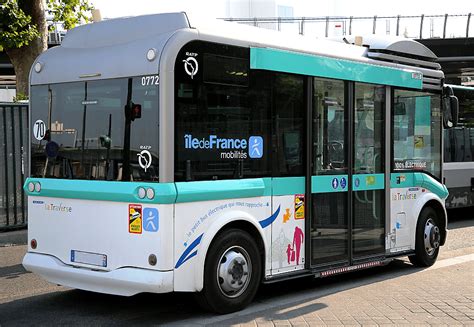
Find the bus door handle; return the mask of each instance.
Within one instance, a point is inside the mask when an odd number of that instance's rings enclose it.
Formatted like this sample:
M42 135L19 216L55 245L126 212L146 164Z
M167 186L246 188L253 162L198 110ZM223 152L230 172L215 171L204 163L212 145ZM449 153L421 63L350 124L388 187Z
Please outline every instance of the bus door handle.
M361 199L358 192L356 192L358 191L354 192L356 198L358 202L363 203L365 203L365 201Z
M377 209L375 193L377 191L373 190L372 192L373 192L372 209L373 213L373 217L377 220L379 220L379 218L377 214Z
M381 155L377 153L378 154L374 154L373 161L373 167L375 173L376 162L377 158ZM375 152L375 149L374 150Z

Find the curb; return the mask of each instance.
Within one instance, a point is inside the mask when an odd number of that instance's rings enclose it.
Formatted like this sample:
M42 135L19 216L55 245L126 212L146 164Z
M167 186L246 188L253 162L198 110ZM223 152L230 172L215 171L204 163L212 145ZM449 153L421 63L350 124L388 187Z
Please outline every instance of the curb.
M24 230L20 230L7 232L0 233L0 247L2 247L14 245L23 245L27 244L27 229L22 229Z

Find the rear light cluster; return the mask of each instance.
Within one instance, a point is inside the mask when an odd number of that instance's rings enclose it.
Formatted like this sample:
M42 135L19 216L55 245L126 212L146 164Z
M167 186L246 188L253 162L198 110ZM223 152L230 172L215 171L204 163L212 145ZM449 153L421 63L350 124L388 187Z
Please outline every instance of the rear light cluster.
M144 199L146 198L150 200L153 200L155 196L155 193L153 188L149 188L139 187L138 190L138 196L140 199Z
M41 184L38 182L29 182L28 184L28 188L29 192L34 192L39 193L41 190Z

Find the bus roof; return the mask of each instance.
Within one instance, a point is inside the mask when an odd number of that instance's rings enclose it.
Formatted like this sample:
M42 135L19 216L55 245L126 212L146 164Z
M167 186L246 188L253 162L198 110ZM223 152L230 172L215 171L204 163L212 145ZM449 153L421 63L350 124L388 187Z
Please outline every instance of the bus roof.
M396 51L405 51L412 57L417 56L426 60L433 60L437 57L428 49L416 41L405 39L382 38L386 41L373 37L367 38L371 45L359 46L331 40L320 39L222 21L206 21L195 17L189 19L185 12L181 12L112 19L90 24L83 25L69 31L60 46L50 49L36 59L42 64L41 73L36 73L32 68L30 81L32 85L76 81L91 79L99 79L158 74L160 57L166 45L173 35L179 33L188 33L199 39L248 47L267 47L364 62L404 69L410 68L411 62L406 65L400 64L400 56L396 56L392 63L388 58L380 58L385 61L371 59L370 46L374 47L372 53L379 53L381 50L391 54L385 56L395 57ZM150 61L146 59L146 54L149 49L156 49L157 59ZM436 72L433 77L442 78L442 72ZM425 76L426 69L418 68ZM425 67L437 69L433 66L425 65ZM419 64L422 60L414 60Z

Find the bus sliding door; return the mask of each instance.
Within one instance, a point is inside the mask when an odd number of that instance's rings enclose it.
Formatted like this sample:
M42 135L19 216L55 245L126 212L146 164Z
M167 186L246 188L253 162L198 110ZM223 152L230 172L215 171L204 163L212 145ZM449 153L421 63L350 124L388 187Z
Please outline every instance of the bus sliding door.
M311 138L312 137L310 178L311 182L310 244L311 266L319 270L331 266L347 266L385 254L385 158L384 135L385 87L318 78L313 78L313 85Z
M353 261L384 254L385 248L385 176L384 171L385 167L384 124L384 115L386 107L385 100L385 87L370 84L354 83L353 131L352 136L353 137L352 176L352 251Z
M346 95L347 87L343 81L313 78L312 131L311 193L311 222L310 226L311 240L310 250L311 254L311 266L342 265L349 263L349 246L348 173L348 115Z

